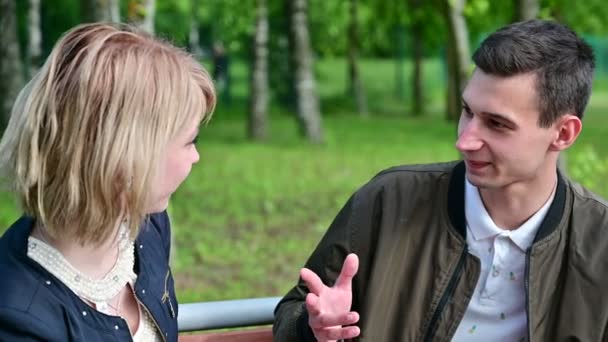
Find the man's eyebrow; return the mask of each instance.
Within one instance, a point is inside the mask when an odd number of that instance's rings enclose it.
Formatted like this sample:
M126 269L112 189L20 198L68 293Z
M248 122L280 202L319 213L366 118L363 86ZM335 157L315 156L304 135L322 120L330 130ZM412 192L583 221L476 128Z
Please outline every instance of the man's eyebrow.
M489 112L484 111L479 113L481 114L481 115L490 117L494 119L498 119L504 121L508 121L506 122L513 124L511 125L516 125L515 121L512 119L510 115L505 114L501 113ZM469 110L471 109L470 108L467 102L466 102L463 97L461 100L464 107L465 107Z

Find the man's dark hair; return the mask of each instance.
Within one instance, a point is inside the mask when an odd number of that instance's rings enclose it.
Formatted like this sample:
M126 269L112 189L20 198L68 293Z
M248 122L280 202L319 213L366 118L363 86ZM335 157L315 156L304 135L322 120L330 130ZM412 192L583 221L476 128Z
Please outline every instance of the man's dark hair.
M568 112L572 112L582 119L583 114L591 93L595 61L592 48L570 29L563 25L552 21L533 20L511 24L498 30L487 37L473 55L473 59L478 68L488 74L505 77L532 72L536 74L536 87L539 98L540 117L538 124L542 127L548 127L559 117Z

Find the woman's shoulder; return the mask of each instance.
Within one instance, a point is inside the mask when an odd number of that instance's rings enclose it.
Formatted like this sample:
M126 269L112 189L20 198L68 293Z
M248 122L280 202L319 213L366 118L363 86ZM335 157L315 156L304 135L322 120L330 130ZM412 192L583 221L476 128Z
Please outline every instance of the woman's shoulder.
M149 215L145 223L146 228L150 228L155 230L162 236L170 232L170 223L168 215L166 211L162 211L164 212L154 213Z
M0 309L5 316L11 313L18 315L25 315L29 312L35 314L48 305L57 307L63 300L50 290L57 280L27 256L28 240L34 220L24 215L10 227L0 239L0 276Z
M12 340L8 337L25 336L31 336L41 340L62 340L57 334L65 330L64 324L59 318L64 317L62 312L63 302L50 290L50 286L56 286L51 277L45 278L17 256L11 255L4 248L0 255L0 296L0 340Z
M160 250L163 251L164 258L168 260L170 252L171 238L171 230L169 217L166 211L150 214L144 222L136 243L138 244L142 243L147 244L151 244L155 246L161 247Z
M35 270L31 262L27 257L28 239L34 220L28 217L23 216L14 223L9 228L0 238L0 276L0 293L4 298L0 301L0 305L4 305L7 301L15 299L15 295L18 295L31 298L31 295L38 283Z

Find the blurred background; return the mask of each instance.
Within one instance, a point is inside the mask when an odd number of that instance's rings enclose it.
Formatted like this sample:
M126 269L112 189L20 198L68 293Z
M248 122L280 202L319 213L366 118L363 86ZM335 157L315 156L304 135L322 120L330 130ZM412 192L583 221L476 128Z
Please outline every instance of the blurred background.
M173 198L169 209L173 224L172 264L180 302L283 295L296 281L299 270L342 205L353 192L382 169L399 164L454 160L459 157L454 147L457 119L460 114L460 94L473 68L470 57L480 41L492 31L508 23L535 17L554 19L569 25L593 45L598 61L594 90L586 115L583 132L575 146L564 155L563 163L569 175L603 196L608 196L608 114L608 7L599 0L576 1L558 0L527 1L453 0L21 0L0 0L0 131L4 130L15 95L38 69L62 33L80 23L94 21L130 22L195 54L213 76L220 98L213 120L203 129L198 145L202 159ZM17 219L21 211L10 193L0 191L0 234Z

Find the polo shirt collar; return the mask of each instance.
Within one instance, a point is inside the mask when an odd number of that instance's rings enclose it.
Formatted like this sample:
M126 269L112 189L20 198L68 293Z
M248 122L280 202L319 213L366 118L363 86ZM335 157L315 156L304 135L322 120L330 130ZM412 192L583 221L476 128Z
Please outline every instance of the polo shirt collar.
M471 184L465 177L465 214L467 225L467 229L474 240L480 240L488 238L493 238L499 235L508 236L522 251L526 251L532 244L537 232L547 213L552 203L555 196L555 190L539 210L520 226L513 230L509 230L503 229L497 226L485 208L477 187Z

